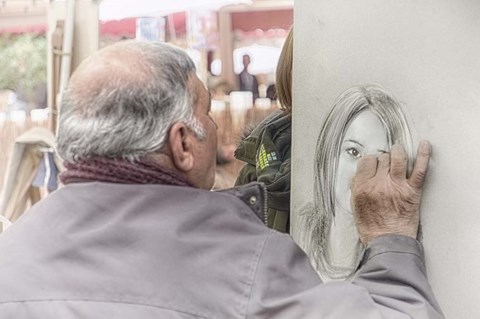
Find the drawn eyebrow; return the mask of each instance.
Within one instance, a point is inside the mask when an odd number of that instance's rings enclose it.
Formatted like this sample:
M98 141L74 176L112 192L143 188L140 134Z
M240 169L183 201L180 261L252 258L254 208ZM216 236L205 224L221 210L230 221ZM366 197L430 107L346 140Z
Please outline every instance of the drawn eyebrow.
M349 142L354 143L362 147L363 147L365 146L357 141L349 139L350 140L343 141L345 142Z

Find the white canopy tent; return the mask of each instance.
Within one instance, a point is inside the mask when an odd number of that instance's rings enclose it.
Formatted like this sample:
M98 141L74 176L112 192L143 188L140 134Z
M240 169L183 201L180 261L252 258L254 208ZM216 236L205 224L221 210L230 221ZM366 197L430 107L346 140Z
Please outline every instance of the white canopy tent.
M115 0L104 0L100 2L99 9L99 19L103 21L108 20L117 20L132 17L159 17L178 12L184 11L201 9L210 10L218 10L221 6L236 4L252 4L253 0L167 0L125 0L121 1Z
M249 66L249 72L253 74L257 74L274 72L281 52L281 47L276 47L263 45L253 44L253 45L245 47L238 48L233 51L234 67L235 73L240 73L243 69L243 55L248 54L251 58L251 63Z
M249 66L249 72L252 74L264 74L274 72L281 52L281 48L277 47L254 44L253 45L239 48L233 50L233 58L234 72L238 74L243 70L243 55L248 54L251 58L251 63ZM221 60L217 59L212 62L211 68L214 75L220 75L222 66Z

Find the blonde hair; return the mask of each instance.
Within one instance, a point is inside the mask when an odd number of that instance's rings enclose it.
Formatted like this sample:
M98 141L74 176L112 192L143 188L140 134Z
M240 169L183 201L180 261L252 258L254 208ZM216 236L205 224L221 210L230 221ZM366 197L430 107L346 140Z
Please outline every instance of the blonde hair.
M292 76L293 54L293 26L289 32L286 39L281 52L277 66L276 71L276 91L279 102L282 109L287 112L291 112L292 106Z

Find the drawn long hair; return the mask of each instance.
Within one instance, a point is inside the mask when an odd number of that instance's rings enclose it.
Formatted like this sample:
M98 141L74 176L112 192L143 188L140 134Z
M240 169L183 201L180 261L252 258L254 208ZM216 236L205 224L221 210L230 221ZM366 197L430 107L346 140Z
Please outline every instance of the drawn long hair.
M395 143L403 145L406 151L410 168L412 160L412 148L411 135L401 105L381 85L367 84L352 87L343 92L337 99L325 120L317 141L315 156L315 162L314 207L304 210L300 229L301 235L300 243L311 259L312 263L322 277L333 279L344 279L353 274L357 268L364 250L358 252L355 263L350 269L333 266L327 249L332 223L335 217L336 196L335 195L338 165L342 142L349 126L352 122L361 112L368 110L376 114L384 126L389 148Z

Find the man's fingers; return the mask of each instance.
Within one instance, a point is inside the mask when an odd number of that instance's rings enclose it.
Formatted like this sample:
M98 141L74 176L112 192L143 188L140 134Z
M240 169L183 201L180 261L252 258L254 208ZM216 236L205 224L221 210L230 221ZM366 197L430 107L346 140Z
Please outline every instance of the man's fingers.
M375 176L377 169L377 160L376 156L368 155L363 157L358 160L356 173L354 177L354 180L359 182L361 183Z
M431 147L429 141L421 141L418 148L417 156L412 173L408 180L410 186L416 189L420 189L423 185L427 170L429 162L431 151Z
M376 176L384 177L387 176L390 170L390 154L388 153L382 153L378 158L378 164Z
M399 180L406 180L407 160L407 156L405 151L403 147L398 144L394 144L391 149L391 165L390 172L392 179Z

